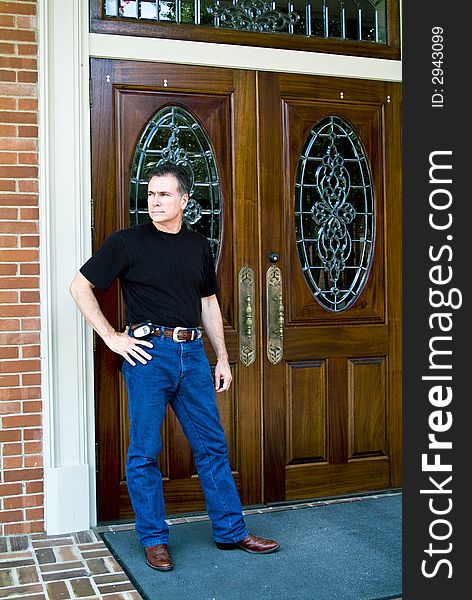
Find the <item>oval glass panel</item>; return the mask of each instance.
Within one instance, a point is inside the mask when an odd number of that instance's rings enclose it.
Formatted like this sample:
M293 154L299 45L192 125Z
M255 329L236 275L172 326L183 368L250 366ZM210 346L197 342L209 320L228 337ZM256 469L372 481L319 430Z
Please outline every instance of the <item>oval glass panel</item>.
M171 162L182 165L189 173L191 184L190 199L184 211L184 221L189 229L201 232L209 240L215 262L217 261L221 237L222 214L220 180L211 144L202 127L191 113L181 106L166 106L150 119L138 142L132 162L130 178L129 213L131 225L148 221L147 196L147 185L148 175L153 168L162 162Z
M340 116L330 115L318 123L312 130L304 145L298 164L295 187L295 230L297 249L304 277L314 297L324 309L333 312L340 312L350 307L359 296L366 282L373 256L375 214L371 172L364 149L358 136L350 124Z

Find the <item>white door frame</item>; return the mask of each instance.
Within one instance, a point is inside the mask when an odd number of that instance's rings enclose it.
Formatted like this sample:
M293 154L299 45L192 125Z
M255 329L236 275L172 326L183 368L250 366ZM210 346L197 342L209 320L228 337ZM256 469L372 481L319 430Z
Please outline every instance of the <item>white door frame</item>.
M45 510L47 534L56 534L84 530L97 523L96 500L93 347L91 329L85 324L68 292L68 287L78 269L91 254L91 182L89 84L89 58L93 57L254 69L318 75L401 81L401 61L344 56L296 51L109 35L89 33L88 0L39 0L40 195L41 345L44 416Z

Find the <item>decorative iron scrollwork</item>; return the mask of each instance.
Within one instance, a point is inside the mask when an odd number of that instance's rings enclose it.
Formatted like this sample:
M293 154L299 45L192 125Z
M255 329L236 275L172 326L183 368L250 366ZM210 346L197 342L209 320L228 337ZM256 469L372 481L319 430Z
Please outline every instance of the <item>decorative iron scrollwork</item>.
M347 309L356 301L366 283L373 257L375 227L374 202L372 178L367 157L357 133L347 121L336 115L329 115L312 128L303 148L298 165L295 187L295 233L298 252L304 277L314 297L326 310L337 312Z
M188 158L188 154L185 149L181 147L179 137L180 130L178 126L171 124L171 134L166 147L162 149L162 158L158 161L158 165L166 162L170 162L188 167L189 162ZM192 179L192 185L193 183L193 177Z
M388 25L386 0L354 0L350 2L343 0L310 0L286 3L263 0L101 0L105 7L105 19L111 18L130 23L131 28L143 21L152 26L153 22L170 24L171 28L192 24L198 27L231 28L235 30L268 33L277 33L290 36L346 39L356 42L368 41L385 44Z
M157 164L158 165L168 162L180 165L185 169L190 179L191 185L193 189L194 181L194 170L189 160L188 152L181 146L179 138L180 130L178 126L172 125L171 133L166 147L162 149L161 157ZM188 225L193 225L199 221L202 215L202 206L194 199L191 197L183 213L183 219Z
M131 225L148 221L147 200L147 185L148 175L154 167L165 162L169 162L181 165L186 171L189 177L191 186L189 200L183 214L184 221L189 228L200 232L208 238L216 262L220 245L222 221L220 181L215 158L210 142L203 128L193 115L182 106L169 105L158 111L147 124L137 144L131 167L129 208Z
M290 25L297 23L300 17L296 12L283 13L274 9L274 3L263 0L236 0L232 3L215 3L207 7L208 12L213 16L219 18L221 23L237 30L241 30L261 32L270 32L281 31L285 29Z
M314 204L311 210L314 221L321 226L318 236L318 253L325 271L332 286L332 292L336 294L338 280L351 253L352 248L351 237L347 226L356 218L356 212L354 208L347 200L350 188L349 173L344 165L344 159L337 150L335 143L337 135L331 131L329 148L316 172L316 184L322 200Z

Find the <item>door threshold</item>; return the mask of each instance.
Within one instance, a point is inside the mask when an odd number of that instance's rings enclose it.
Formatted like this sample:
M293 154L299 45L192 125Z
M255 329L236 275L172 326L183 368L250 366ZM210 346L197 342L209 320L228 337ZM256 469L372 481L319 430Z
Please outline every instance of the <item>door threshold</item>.
M329 504L359 501L380 497L394 495L398 495L402 493L402 488L391 488L371 492L357 493L338 496L331 496L298 500L294 501L283 501L271 503L250 505L243 507L243 514L246 515L257 513L270 512L302 508L306 508ZM169 515L166 519L169 525L173 525L191 522L209 520L208 514L203 511ZM117 531L134 529L135 525L134 521L128 519L124 520L105 521L92 528L95 532L100 533L107 531Z
M310 505L314 505L332 503L346 502L371 498L388 495L396 495L402 493L402 488L389 488L387 489L377 490L373 491L339 495L333 496L319 497L296 500L279 501L265 504L263 507L280 507L289 506Z

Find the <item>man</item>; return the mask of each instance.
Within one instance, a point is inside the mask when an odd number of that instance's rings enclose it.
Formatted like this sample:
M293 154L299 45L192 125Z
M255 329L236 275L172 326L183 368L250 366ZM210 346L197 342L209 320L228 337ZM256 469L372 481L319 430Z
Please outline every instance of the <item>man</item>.
M188 230L183 223L183 211L189 199L189 183L185 168L171 163L159 165L151 174L148 185L148 209L151 222L115 232L107 238L99 250L81 268L72 283L70 291L83 315L110 349L124 357L122 371L127 385L130 422L130 443L127 459L127 484L136 519L136 529L149 566L158 570L171 570L173 565L167 546L169 530L166 524L161 475L157 461L162 446L160 430L169 401L191 445L212 526L214 540L220 549L239 548L251 553L271 553L279 548L278 542L257 538L248 532L243 518L240 500L231 473L224 434L219 418L215 394L228 390L232 379L225 343L222 317L216 295L217 285L214 265L208 241L203 235ZM123 333L115 331L102 312L93 292L94 286L105 291L116 277L120 279L126 310L127 328ZM213 380L198 327L201 323L218 357Z

